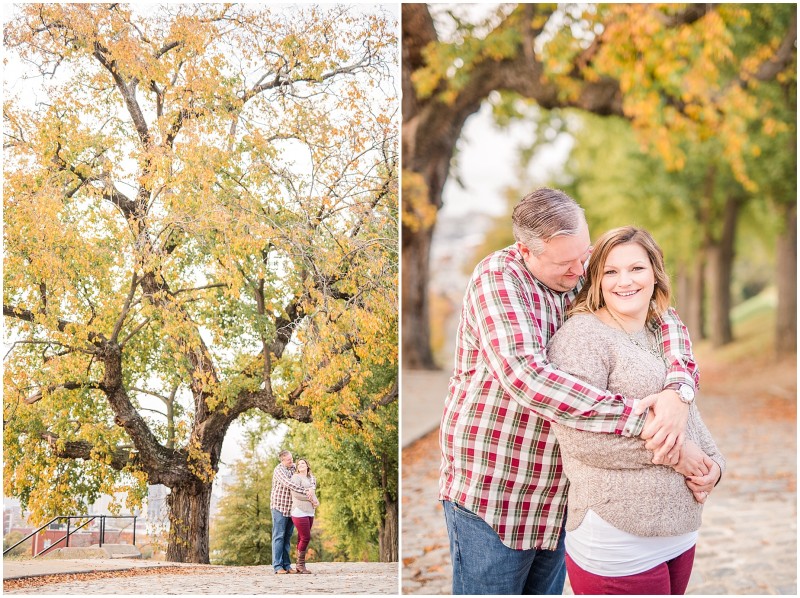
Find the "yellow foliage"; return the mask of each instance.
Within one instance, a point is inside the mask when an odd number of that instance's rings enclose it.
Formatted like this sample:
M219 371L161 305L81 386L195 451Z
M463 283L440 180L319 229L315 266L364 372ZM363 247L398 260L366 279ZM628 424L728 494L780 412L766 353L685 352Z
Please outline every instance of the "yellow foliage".
M416 231L429 229L435 225L437 213L436 207L431 203L427 186L422 175L411 171L404 170L402 177L403 217L403 225L411 230Z
M18 341L7 357L4 374L5 471L9 491L22 498L36 516L77 509L87 497L128 488L128 500L138 500L155 460L140 458L141 469L112 470L120 446L149 450L151 439L187 452L186 462L172 465L209 484L219 464L212 459L210 413L226 426L252 405L285 404L287 418L295 413L285 398L300 387L300 404L313 406L314 416L331 421L369 409L378 395L370 369L397 364L398 149L397 99L391 74L396 68L396 24L389 15L345 6L167 5L142 8L132 5L26 4L4 30L8 60L56 73L43 81L34 104L30 80L18 80L4 107L8 130L4 164L4 302L18 317L6 318L7 339ZM74 442L90 445L90 459L80 462L56 457ZM25 402L38 389L42 399Z

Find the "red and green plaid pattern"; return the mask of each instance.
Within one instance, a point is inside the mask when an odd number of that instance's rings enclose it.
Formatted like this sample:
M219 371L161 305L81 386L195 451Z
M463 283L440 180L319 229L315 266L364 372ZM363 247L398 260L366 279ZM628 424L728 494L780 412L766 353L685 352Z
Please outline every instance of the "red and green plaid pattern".
M306 488L291 481L292 476L295 472L294 467L288 468L278 463L273 472L270 500L271 509L277 510L285 516L290 516L292 501L291 490L305 493ZM316 478L311 474L309 474L312 488L316 488Z
M562 474L559 448L548 422L553 420L582 430L635 436L640 433L646 417L632 415L634 400L642 397L625 398L588 385L548 364L545 351L548 342L563 322L565 313L580 289L561 294L548 289L529 273L515 245L488 256L477 266L467 289L458 330L454 371L445 405L440 432L442 456L439 499L455 502L481 516L497 531L504 544L515 549L555 549L565 513L568 481ZM672 362L666 383L677 382L696 385L697 375L688 334L674 310L669 310L660 329L664 348Z

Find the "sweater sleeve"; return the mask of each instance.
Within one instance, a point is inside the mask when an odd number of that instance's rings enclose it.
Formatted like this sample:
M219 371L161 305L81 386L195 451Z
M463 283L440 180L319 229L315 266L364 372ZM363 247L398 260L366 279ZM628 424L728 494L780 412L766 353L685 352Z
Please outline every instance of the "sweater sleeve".
M273 471L273 480L278 484L292 491L303 491L303 486L296 482L293 474L292 474L285 468L279 464Z
M726 459L719 450L710 432L704 422L696 405L693 403L690 409L688 425L688 429L691 436L696 439L696 442L703 452L719 465L721 474L724 474L726 467Z

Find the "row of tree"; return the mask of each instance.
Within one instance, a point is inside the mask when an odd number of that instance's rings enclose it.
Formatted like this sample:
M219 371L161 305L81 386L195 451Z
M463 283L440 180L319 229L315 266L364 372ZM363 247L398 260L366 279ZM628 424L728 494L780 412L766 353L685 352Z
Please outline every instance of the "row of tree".
M438 26L452 32L441 40L430 8L421 4L403 5L403 129L402 133L403 185L402 251L403 367L435 367L430 346L427 282L430 244L445 183L453 170L455 149L465 122L491 96L499 119L524 118L531 102L545 110L573 109L603 117L616 116L625 119L636 135L627 137L635 153L645 154L638 166L669 173L670 188L659 187L655 178L649 186L625 184L622 164L610 163L601 142L575 149L572 160L601 161L607 172L616 172L622 185L597 198L596 205L625 193L645 211L661 213L662 227L682 249L678 285L687 320L694 331L704 332L702 305L710 304L708 334L717 345L731 340L729 316L731 279L736 233L741 214L766 212L774 224L778 297L777 352L796 351L796 5L631 4L563 6L540 4L501 5L480 23L452 8L437 10ZM565 184L587 208L594 192L591 182L574 176L589 170L576 164Z
M4 358L4 491L20 498L34 520L84 511L100 493L126 492L129 507L142 502L148 483L169 487L169 561L209 562L209 504L222 444L231 423L255 409L277 420L303 421L344 440L379 425L396 430L385 414L397 400L398 172L396 18L378 9L304 6L271 8L244 4L172 4L142 8L123 4L19 4L5 24L4 185L4 236L3 309L8 350Z

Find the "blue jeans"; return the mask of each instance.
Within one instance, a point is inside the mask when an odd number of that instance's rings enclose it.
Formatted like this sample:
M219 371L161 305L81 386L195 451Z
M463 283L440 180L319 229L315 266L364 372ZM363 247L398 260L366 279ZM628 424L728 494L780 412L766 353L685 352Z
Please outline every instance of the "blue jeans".
M272 565L275 571L283 569L288 571L291 565L290 556L290 548L292 535L294 530L294 526L290 516L284 516L279 510L271 509L272 519Z
M452 591L453 595L478 594L523 595L562 595L566 574L564 536L563 528L556 550L542 550L538 549L516 550L505 546L495 530L479 516L464 508L449 501L442 501L448 533L453 570L453 584Z

